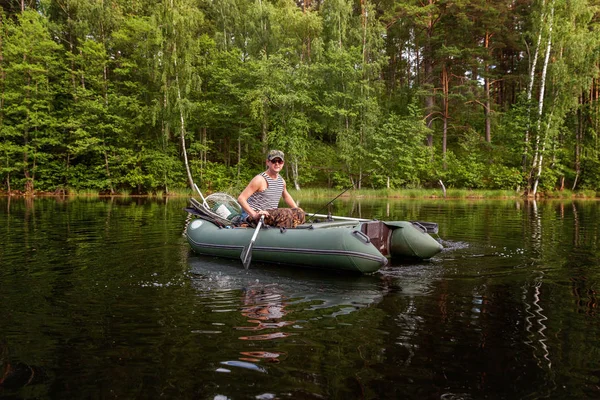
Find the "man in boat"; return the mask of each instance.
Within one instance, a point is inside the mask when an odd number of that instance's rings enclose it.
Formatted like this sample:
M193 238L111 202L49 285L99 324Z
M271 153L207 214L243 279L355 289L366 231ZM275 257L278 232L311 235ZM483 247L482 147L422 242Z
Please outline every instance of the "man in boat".
M267 170L254 177L238 197L238 201L244 211L241 217L242 224L245 221L251 223L258 222L261 216L265 216L264 224L283 227L293 227L304 222L305 216L304 211L298 207L296 203L287 190L285 181L280 174L284 164L284 153L279 150L270 150L267 156L266 162ZM279 202L282 197L290 209L284 209L278 208Z

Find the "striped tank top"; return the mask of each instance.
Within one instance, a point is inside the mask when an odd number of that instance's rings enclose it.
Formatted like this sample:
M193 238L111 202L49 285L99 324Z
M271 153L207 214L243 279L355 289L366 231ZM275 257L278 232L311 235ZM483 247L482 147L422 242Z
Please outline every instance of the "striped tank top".
M247 201L251 208L256 211L278 208L279 202L283 192L285 182L283 178L280 176L275 180L271 178L263 171L260 175L267 181L267 188L261 192L255 192L249 197Z

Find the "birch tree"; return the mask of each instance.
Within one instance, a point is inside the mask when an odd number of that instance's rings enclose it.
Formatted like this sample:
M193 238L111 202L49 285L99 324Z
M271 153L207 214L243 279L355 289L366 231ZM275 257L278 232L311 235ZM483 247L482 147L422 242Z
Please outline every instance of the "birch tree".
M598 70L594 55L598 54L598 34L589 28L594 14L587 1L570 1L552 0L548 3L543 3L542 14L546 16L541 27L543 46L540 50L544 56L541 67L537 99L537 111L535 118L532 160L529 170L529 195L536 196L543 179L546 175L546 188L556 185L555 181L570 161L563 156L564 152L558 152L560 135L566 117L571 113L577 112L579 95L590 87L593 77L597 76ZM569 149L571 154L575 153L574 149ZM529 88L536 87L530 84Z
M530 183L531 195L535 197L541 174L543 165L543 158L545 150L549 126L542 133L542 121L544 106L544 97L546 85L546 80L550 55L552 48L552 36L554 20L554 12L555 0L550 0L548 15L548 19L545 23L547 30L547 40L545 48L545 54L540 81L540 87L538 95L538 109L536 121L535 142L532 165L530 174ZM532 173L535 177L531 177Z

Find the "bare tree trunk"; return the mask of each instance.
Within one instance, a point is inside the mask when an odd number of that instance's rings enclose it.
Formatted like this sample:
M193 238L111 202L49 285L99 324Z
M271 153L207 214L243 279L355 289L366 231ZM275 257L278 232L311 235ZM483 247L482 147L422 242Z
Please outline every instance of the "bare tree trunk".
M194 191L194 183L193 179L189 165L186 147L185 134L186 136L185 121L184 112L183 108L181 92L179 81L179 74L177 66L177 51L176 44L174 44L174 52L173 50L174 58L173 58L175 73L175 82L177 90L177 95L179 112L180 122L180 135L183 157L189 184L192 191Z
M362 186L362 167L359 167L359 172L358 189L360 190Z
M185 120L183 111L181 103L181 94L178 81L178 74L176 73L177 94L180 105L179 107L180 115L180 133L182 150L184 158L184 164L185 166L189 185L193 192L194 189L194 184L191 172L189 165L186 147L185 134Z
M194 191L194 184L188 160L186 147L185 136L185 121L182 106L180 106L180 124L181 124L180 128L181 142L182 150L184 158L184 162L188 179L188 183L190 184L190 188ZM181 96L179 87L177 88L178 94L178 99ZM177 73L176 75L176 81L178 80Z

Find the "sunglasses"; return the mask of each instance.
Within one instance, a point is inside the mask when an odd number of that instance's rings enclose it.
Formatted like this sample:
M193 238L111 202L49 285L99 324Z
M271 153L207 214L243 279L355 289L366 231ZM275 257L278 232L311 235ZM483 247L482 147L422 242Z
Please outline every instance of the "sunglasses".
M278 158L271 160L271 163L276 164L282 164L285 162L282 159Z

